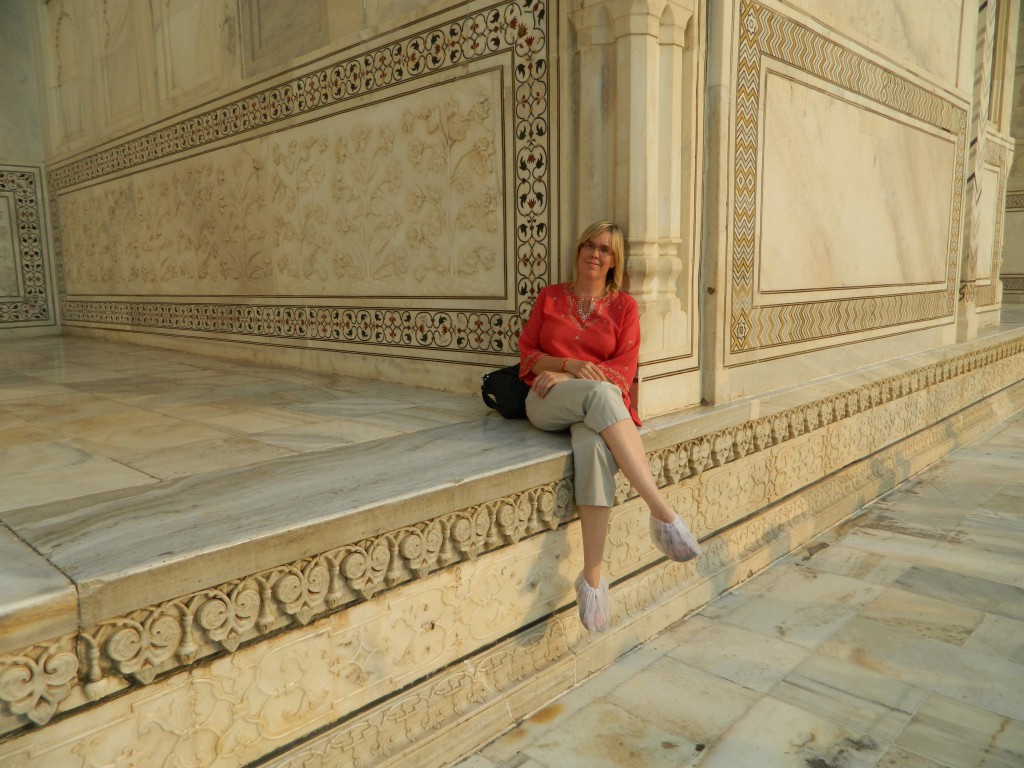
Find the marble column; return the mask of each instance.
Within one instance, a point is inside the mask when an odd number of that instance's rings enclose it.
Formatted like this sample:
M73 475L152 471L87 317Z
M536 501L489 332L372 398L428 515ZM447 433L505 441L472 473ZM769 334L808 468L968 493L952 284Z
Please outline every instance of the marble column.
M577 217L580 224L610 216L626 227L628 290L640 303L642 334L641 363L671 356L689 348L688 312L682 301L685 222L683 216L684 152L690 142L686 132L684 57L688 49L687 33L695 14L691 3L676 0L582 0L571 16L577 35L580 131L577 158L581 182L577 197Z
M959 340L974 339L977 335L979 324L977 295L979 231L982 198L983 160L985 156L986 128L989 117L989 98L992 82L991 73L994 50L995 28L995 4L986 4L979 12L975 56L975 69L971 132L974 136L968 156L965 223L960 277L959 298L957 316L957 335Z

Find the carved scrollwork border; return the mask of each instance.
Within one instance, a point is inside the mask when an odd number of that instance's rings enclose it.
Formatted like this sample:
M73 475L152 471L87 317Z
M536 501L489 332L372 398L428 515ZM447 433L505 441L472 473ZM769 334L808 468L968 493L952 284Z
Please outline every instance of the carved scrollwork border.
M300 626L388 590L569 522L574 516L572 479L563 479L371 537L101 622L70 636L0 657L0 700L10 712L40 726L46 723L78 684L89 698L101 698L114 687L103 683L113 677L145 685L161 674L219 652L230 652L279 630ZM647 455L659 486L675 486L696 476L926 390L936 390L925 417L931 425L1024 378L1024 337L1020 337L901 373L651 452ZM635 498L635 490L619 475L615 501L618 505ZM987 382L968 375L990 369Z
M0 301L0 325L32 323L53 324L53 319L48 296L49 284L44 256L45 239L41 198L42 194L41 175L36 169L21 167L0 167L0 205L5 204L3 198L8 196L13 203L12 244L15 248L16 266L20 273L21 295L15 298Z

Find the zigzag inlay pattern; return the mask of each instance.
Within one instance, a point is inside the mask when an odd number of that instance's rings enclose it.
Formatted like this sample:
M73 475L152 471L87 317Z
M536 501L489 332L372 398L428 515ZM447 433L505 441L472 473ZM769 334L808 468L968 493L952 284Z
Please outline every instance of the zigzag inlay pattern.
M803 70L810 75L933 126L956 138L956 164L953 179L963 177L967 119L966 110L832 41L801 24L751 0L743 0L739 19L733 191L732 245L729 267L731 282L730 311L731 319L730 352L734 354L822 340L840 335L879 330L951 316L955 305L963 191L954 185L950 215L951 226L946 257L946 289L936 292L809 302L798 305L760 305L756 302L753 281L757 249L756 232L758 177L758 144L762 128L760 124L761 74L766 59L772 59Z

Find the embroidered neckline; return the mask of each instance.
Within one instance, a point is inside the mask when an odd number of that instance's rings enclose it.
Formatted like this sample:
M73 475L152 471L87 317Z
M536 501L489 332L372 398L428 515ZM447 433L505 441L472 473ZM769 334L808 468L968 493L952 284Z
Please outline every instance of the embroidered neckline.
M606 293L600 296L591 298L586 300L575 293L572 283L565 283L564 287L569 296L570 309L570 313L574 318L578 320L581 326L587 325L596 315L600 314L599 308L608 302L611 297L611 293Z

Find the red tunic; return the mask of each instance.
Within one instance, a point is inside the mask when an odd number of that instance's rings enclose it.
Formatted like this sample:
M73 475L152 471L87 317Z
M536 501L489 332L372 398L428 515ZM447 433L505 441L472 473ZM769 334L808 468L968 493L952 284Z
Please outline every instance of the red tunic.
M520 375L526 384L531 385L537 376L529 371L541 356L577 359L596 363L609 381L619 388L634 423L640 425L639 417L631 403L630 393L638 362L640 335L639 312L636 300L624 291L617 291L595 300L591 315L583 320L578 311L580 304L572 289L572 283L563 283L544 287L539 294L520 338Z

